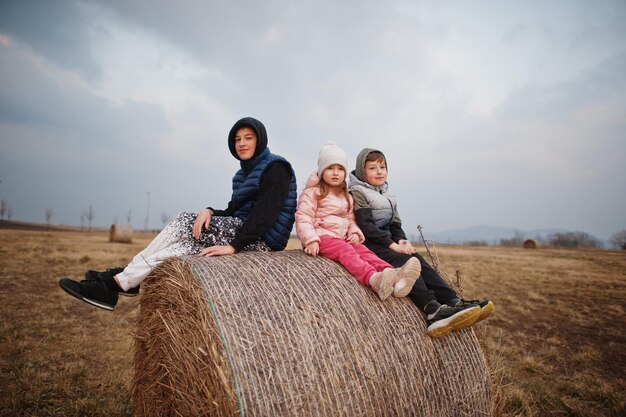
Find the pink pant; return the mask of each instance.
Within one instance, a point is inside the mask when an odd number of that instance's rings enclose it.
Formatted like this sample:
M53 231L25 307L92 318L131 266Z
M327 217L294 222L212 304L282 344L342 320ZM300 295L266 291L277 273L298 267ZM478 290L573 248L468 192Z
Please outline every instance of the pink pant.
M343 266L363 285L369 286L369 279L375 272L379 272L387 268L393 268L390 264L382 260L365 246L361 244L352 244L340 239L325 235L321 235L319 244L320 248L320 255L339 262Z

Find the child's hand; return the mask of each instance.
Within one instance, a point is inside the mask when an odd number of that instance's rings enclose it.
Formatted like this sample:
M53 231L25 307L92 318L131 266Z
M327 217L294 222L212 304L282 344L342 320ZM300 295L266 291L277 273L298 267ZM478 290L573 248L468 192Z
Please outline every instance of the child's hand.
M213 213L212 210L204 208L206 209L201 210L194 222L192 229L192 234L197 241L200 237L202 230L203 225L205 229L208 229L211 219Z
M235 248L230 245L223 246L217 245L209 247L203 249L197 256L202 256L206 257L230 255L235 253Z
M316 257L319 252L319 243L316 241L310 243L304 248L304 252L307 254Z
M411 254L412 254L416 252L417 251L408 240L402 239L401 238L398 242L400 246L401 246L408 251L404 253Z
M407 254L413 254L416 250L408 241L404 240L400 240L399 242L407 242L403 244L392 243L389 247L389 248L398 253Z
M347 238L347 242L350 243L354 244L359 243L360 238L358 234L354 233L353 233Z

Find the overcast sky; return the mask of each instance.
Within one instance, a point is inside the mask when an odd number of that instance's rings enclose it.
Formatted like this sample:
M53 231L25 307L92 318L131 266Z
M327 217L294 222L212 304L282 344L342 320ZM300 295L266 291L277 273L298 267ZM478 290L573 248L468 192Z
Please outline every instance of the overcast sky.
M267 126L270 149L293 162L300 190L316 163L319 146L331 139L346 150L353 170L357 152L364 147L380 148L388 157L390 187L399 199L399 211L409 234L420 224L431 232L480 225L506 226L520 229L559 228L587 232L603 240L626 225L626 1L611 1L288 1L157 1L153 0L51 1L0 0L0 197L12 206L13 220L45 222L44 210L53 208L52 223L80 225L82 212L91 204L95 212L94 225L107 227L114 221L125 222L130 210L133 227L143 228L149 203L149 227L162 227L161 216L208 207L224 208L230 197L231 178L239 165L227 149L227 132L236 120L247 115L260 119Z

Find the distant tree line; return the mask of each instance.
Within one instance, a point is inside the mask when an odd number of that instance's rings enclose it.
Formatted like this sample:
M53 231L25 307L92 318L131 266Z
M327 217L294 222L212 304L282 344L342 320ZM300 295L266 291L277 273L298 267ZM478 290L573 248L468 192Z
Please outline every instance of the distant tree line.
M465 242L464 245L473 246L489 246L489 244L487 241L483 240L472 240Z
M577 231L569 232L556 233L549 235L546 239L538 237L532 239L543 245L566 248L602 248L603 246L601 241L595 237L585 232ZM517 231L512 239L500 239L500 246L513 247L521 247L525 239L523 233ZM626 250L626 230L622 230L612 235L610 241L613 246L621 249Z
M89 230L91 230L93 221L95 217L95 211L92 205L89 205L87 209L82 210L80 217L81 228L85 228L85 223L87 220ZM14 213L11 205L4 199L0 199L0 220L5 220L3 219L11 220ZM44 216L47 226L50 227L54 212L53 207L49 207L44 210ZM163 223L163 227L171 220L171 216L165 212L161 212L161 222ZM125 216L126 218L127 224L131 224L132 216L132 211L130 208ZM114 217L113 223L117 224L117 217Z
M507 239L500 239L500 246L511 247L521 247L525 239L523 233L519 231L516 231L513 238Z
M544 246L560 247L565 248L602 248L602 242L595 237L585 232L579 231L556 233L550 235L546 238L536 237L532 239ZM525 240L524 234L520 231L516 231L512 238L500 239L499 246L508 247L522 247ZM610 243L615 247L626 251L626 229L616 232L611 236ZM95 217L95 212L91 204L89 207L81 212L81 228L84 228L85 219L87 220L89 229L91 230L92 222ZM10 221L13 215L13 211L10 205L3 198L0 202L0 220L4 220L5 216ZM47 226L50 226L50 222L54 213L52 208L47 208L44 212ZM464 243L467 245L476 246L488 246L487 242L483 240L475 240ZM171 218L166 212L161 213L161 221L164 227ZM128 224L130 224L133 212L129 210L126 217ZM414 241L416 241L415 236L412 236ZM114 223L118 222L116 217Z
M575 231L577 232L555 233L549 237L549 245L551 246L567 248L598 248L602 247L600 240L585 232Z
M543 246L547 246L567 248L601 248L602 244L600 240L585 232L577 231L571 232L553 233L546 238L536 237L532 239ZM513 238L500 240L500 246L513 247L521 247L526 239L521 232L516 232Z

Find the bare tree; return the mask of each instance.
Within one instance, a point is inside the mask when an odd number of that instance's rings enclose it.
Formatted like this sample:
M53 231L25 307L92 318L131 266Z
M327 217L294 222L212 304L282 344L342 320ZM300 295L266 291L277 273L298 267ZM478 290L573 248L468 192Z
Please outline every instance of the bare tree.
M617 247L623 249L621 250L626 250L626 229L615 233L611 236L610 242L616 246Z
M127 221L127 224L131 224L132 215L132 211L130 208L129 210L126 217Z
M170 217L168 213L162 212L161 215L161 220L163 224L163 228L170 220Z
M85 228L84 227L84 223L87 215L86 210L83 210L81 213L80 217L81 223L81 229Z
M147 196L147 207L146 216L144 224L144 230L146 231L148 230L149 218L150 199L150 192L146 192Z
M521 247L523 243L524 239L524 233L518 230L516 230L514 234L514 237L507 239L500 239L500 246L513 247Z
M553 246L568 248L598 248L602 246L600 240L585 232L578 231L574 232L558 233L550 235L549 244Z
M0 202L0 220L4 219L4 216L6 212L7 208L7 204L5 200L3 198Z
M12 216L13 216L13 212L12 207L11 205L8 205L7 212L7 219L10 220L11 220Z
M87 210L86 214L86 218L87 218L89 226L89 230L91 230L92 219L93 221L95 214L92 205L90 205Z
M50 221L53 215L53 209L51 208L47 208L44 213L45 215L46 222L48 227L50 226Z

